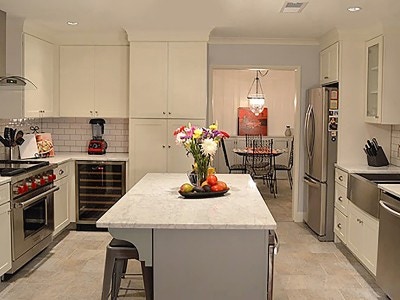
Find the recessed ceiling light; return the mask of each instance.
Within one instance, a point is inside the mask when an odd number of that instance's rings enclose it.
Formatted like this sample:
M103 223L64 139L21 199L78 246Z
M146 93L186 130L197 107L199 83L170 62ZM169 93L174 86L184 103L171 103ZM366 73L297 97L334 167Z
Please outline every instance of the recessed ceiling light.
M67 21L67 25L74 26L78 25L79 23L75 21Z
M356 7L349 7L347 10L351 12L356 12L361 10L363 8L359 7L355 6Z

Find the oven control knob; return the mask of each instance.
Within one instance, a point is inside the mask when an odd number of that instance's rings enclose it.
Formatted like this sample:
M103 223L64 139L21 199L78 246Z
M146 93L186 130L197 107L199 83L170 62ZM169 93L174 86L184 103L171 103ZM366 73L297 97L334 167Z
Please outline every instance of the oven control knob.
M46 184L46 180L45 176L41 178L40 179L40 185L45 185Z
M21 195L22 194L24 193L24 189L23 185L21 185L17 187L17 194Z
M37 181L35 180L36 181L32 181L31 184L31 189L33 190L37 188Z
M28 192L29 189L28 184L24 184L23 187L24 193Z
M56 174L52 174L52 177L53 181L56 180L57 177Z

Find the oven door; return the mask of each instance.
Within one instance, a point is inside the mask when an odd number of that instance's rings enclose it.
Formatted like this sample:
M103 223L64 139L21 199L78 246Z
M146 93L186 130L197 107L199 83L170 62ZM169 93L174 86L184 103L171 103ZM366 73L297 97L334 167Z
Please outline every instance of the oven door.
M13 261L17 259L26 252L38 243L50 235L51 235L54 230L54 210L53 206L54 198L54 192L58 190L58 187L49 186L45 189L37 192L33 195L26 195L22 197L16 202L14 203L13 214Z

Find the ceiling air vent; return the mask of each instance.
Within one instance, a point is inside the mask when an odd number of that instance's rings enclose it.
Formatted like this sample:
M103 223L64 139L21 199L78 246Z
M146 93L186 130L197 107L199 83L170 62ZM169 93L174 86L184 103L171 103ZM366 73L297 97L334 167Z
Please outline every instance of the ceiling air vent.
M281 10L282 13L300 13L308 3L309 2L297 2L285 1L285 2Z

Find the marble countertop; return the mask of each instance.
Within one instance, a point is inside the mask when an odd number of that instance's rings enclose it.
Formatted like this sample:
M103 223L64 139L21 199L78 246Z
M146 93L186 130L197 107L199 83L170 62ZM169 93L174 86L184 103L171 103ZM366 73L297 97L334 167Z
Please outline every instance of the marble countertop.
M178 192L180 186L188 180L186 174L168 173L150 173L145 176L100 218L97 222L97 227L108 228L147 228L170 229L276 229L276 223L250 175L246 174L219 174L218 179L226 182L231 191L221 197L200 199L184 199Z
M2 185L11 181L11 177L0 177L0 185Z
M105 161L128 161L128 153L107 153L103 155L90 155L85 152L56 152L55 157L43 158L38 159L48 161L51 163L55 163L60 164L66 162L70 160L82 160Z
M394 195L398 197L400 197L400 184L378 184L378 186L380 189L390 193L390 194Z
M400 173L400 167L392 165L380 167L375 167L369 166L366 164L342 164L336 163L335 166L341 169L346 172L351 173Z

